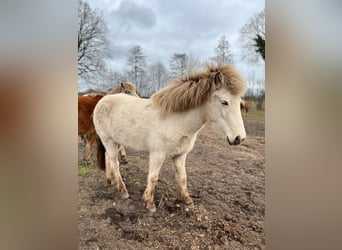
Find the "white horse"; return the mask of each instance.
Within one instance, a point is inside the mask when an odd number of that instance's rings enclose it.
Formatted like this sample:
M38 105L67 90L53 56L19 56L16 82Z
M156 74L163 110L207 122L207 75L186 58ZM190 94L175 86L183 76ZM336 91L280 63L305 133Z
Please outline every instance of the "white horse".
M95 128L99 138L98 156L98 164L101 169L105 169L107 178L112 185L116 184L122 198L129 198L128 192L120 174L118 156L118 144L130 147L136 150L149 152L149 171L147 179L147 186L143 195L143 200L147 209L152 212L157 211L154 202L154 192L161 167L166 157L171 156L177 169L175 177L178 184L179 197L187 204L191 204L192 200L189 195L187 187L187 178L185 166L187 154L192 150L198 133L204 125L209 124L231 145L238 145L245 139L246 134L240 110L240 99L246 88L245 82L239 73L230 65L208 65L206 70L182 77L154 94L150 99L140 99L123 94L109 95L102 98L95 108L93 117Z

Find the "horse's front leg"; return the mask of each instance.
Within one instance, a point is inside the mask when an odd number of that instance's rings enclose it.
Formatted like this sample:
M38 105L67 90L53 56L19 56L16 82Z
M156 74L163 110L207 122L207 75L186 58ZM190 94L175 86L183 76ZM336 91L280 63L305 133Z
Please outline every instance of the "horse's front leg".
M154 193L156 184L158 180L160 170L165 158L165 154L155 153L150 153L149 160L149 171L147 181L147 186L143 195L143 200L147 209L151 212L155 212L156 211L156 207L154 203Z
M187 185L187 176L185 166L186 157L187 155L185 153L184 155L178 156L173 158L175 164L176 170L175 178L177 182L178 186L178 194L185 204L189 204L193 203L193 202L189 195Z
M124 146L120 145L119 146L119 151L121 159L122 164L123 163L127 163L127 159L125 158L127 158L127 154Z

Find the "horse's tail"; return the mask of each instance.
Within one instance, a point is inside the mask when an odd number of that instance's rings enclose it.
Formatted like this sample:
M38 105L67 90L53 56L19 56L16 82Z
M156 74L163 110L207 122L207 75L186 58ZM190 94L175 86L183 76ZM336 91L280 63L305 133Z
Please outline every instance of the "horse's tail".
M101 140L97 134L97 158L98 168L104 171L106 168L105 157L105 153L106 151L104 146Z

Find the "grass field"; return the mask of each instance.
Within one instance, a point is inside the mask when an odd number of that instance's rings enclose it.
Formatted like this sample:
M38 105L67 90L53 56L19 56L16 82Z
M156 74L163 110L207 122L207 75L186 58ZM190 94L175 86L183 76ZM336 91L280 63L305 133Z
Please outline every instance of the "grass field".
M244 112L243 117L246 119L252 120L265 121L265 112L264 110L260 110L256 109L256 105L255 102L252 102L251 104L251 108L249 110L247 116Z

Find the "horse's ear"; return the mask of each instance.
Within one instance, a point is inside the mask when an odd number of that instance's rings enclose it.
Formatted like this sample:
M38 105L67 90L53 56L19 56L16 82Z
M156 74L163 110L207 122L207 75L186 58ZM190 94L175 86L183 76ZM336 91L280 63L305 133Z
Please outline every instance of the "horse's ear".
M212 84L211 85L213 90L218 89L223 85L221 85L223 81L223 74L220 72L215 72L217 73L212 73L211 77L212 81Z
M219 86L223 81L223 75L220 71L216 73L214 77L214 81L215 85Z
M121 87L124 88L124 85L122 81L121 83Z

